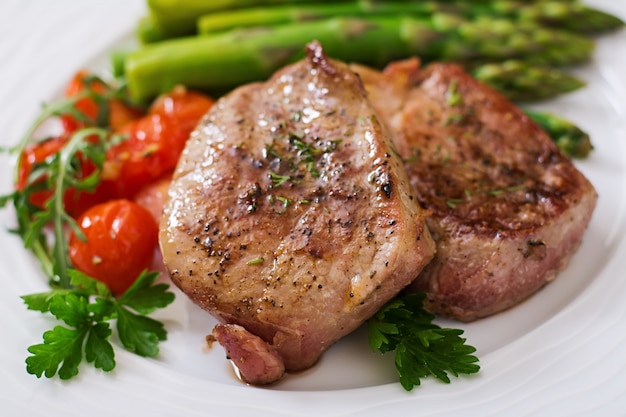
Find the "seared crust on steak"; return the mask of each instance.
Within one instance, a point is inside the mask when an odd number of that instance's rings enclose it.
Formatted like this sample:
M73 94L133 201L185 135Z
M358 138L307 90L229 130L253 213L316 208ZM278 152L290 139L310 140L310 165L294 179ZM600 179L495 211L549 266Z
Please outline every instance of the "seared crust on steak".
M173 178L162 218L160 240L164 261L174 283L196 303L225 323L238 324L267 343L282 359L287 371L308 368L336 341L360 325L413 280L434 255L434 243L425 224L425 215L415 202L402 162L393 152L385 127L379 122L358 77L346 65L327 58L317 42L307 47L307 59L278 71L269 81L242 86L216 102L188 141Z
M539 127L505 97L474 79L454 64L433 64L421 69L417 58L393 63L382 72L359 66L351 66L362 78L378 114L392 132L396 149L403 159L417 200L431 215L427 223L437 243L437 256L411 286L411 290L427 292L429 307L435 313L465 321L487 316L519 303L555 277L578 247L596 204L597 194L592 185Z

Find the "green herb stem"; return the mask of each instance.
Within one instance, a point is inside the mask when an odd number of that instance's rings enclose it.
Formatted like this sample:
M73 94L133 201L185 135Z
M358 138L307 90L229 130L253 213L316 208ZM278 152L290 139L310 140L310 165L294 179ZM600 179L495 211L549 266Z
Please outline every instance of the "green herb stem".
M68 270L70 266L68 255L68 245L65 233L65 225L70 224L74 230L78 228L74 227L75 221L65 210L64 205L64 195L70 182L70 178L68 178L69 168L81 145L88 137L96 135L102 140L110 133L107 129L91 127L82 129L73 134L68 142L63 148L59 154L59 162L61 168L57 174L54 190L54 197L50 200L53 206L53 212L55 214L52 221L54 234L54 268L60 284L61 288L70 288L70 284L68 274Z

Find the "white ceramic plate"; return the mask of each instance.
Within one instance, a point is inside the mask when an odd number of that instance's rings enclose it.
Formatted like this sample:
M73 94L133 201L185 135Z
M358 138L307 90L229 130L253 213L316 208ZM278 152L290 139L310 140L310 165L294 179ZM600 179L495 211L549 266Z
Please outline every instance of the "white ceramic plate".
M591 133L596 148L590 158L577 164L599 190L599 203L580 250L557 280L528 301L503 314L468 325L440 322L445 325L463 328L470 344L477 346L482 368L477 376L457 378L449 385L429 380L409 394L398 385L391 359L370 353L364 331L359 331L334 346L312 370L289 376L272 388L247 387L237 380L219 345L208 351L203 338L214 322L180 295L174 305L158 315L168 326L169 336L156 360L142 359L120 350L117 354L118 367L109 375L83 365L77 378L68 382L35 378L25 372L26 347L41 341L41 334L55 323L39 313L27 311L19 296L48 288L36 262L22 248L18 238L0 231L0 405L4 416L142 415L165 416L230 416L234 415L277 416L391 416L409 413L424 416L478 416L569 415L623 416L626 411L626 157L626 30L599 40L594 62L577 71L589 82L585 89L539 106L573 119ZM108 53L131 37L134 24L144 11L144 0L56 0L2 0L0 12L0 147L15 144L38 112L40 103L53 99L77 69L86 65L97 68L106 77ZM0 195L10 190L12 173L9 159L3 154L0 158ZM587 1L626 18L626 6L607 0ZM0 211L2 229L14 224L12 209Z

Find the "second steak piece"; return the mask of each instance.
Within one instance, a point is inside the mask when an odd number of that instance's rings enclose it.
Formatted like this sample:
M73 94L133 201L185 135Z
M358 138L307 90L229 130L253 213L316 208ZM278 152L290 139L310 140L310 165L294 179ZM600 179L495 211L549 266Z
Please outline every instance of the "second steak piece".
M313 43L307 47L305 59L276 73L269 81L242 86L218 101L191 136L174 175L162 219L160 239L164 260L174 283L196 303L229 326L218 325L213 335L234 358L248 383L268 383L280 378L283 368L276 362L281 360L286 371L309 368L332 344L358 327L413 280L434 255L434 243L425 224L425 215L416 203L402 162L393 152L385 127L379 122L358 77L344 64L327 58L319 44Z
M542 130L517 107L502 95L472 78L457 65L440 63L420 67L417 58L392 63L382 72L359 66L352 66L360 75L379 115L392 131L397 152L402 156L418 202L431 213L427 223L437 245L437 253L433 261L411 285L411 290L427 292L429 309L441 315L467 321L490 315L515 305L540 289L565 267L580 244L595 207L597 195L593 186Z

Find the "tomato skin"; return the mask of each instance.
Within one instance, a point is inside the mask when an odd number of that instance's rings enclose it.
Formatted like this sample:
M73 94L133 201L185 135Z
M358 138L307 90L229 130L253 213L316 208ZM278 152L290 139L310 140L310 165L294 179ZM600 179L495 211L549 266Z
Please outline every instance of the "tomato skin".
M16 190L22 190L26 187L30 175L35 165L44 161L49 157L59 152L67 142L66 138L59 137L26 147L20 157L18 176L16 186ZM39 207L43 208L44 203L51 197L52 191L47 190L35 192L30 195L30 203Z
M215 102L208 96L181 88L175 88L171 92L156 99L147 115L128 124L117 132L128 136L126 140L110 149L106 157L105 181L111 182L117 197L132 199L136 193L144 187L173 171L190 134L202 117Z
M113 129L120 128L129 122L142 116L144 112L139 109L131 106L118 99L112 99L108 101L109 109L109 115L108 126ZM65 92L65 97L71 97L75 96L83 91L88 87L85 83L85 79L91 74L86 70L82 69L76 72L66 87ZM91 119L95 120L100 110L99 105L91 98L84 98L77 101L74 106L79 111ZM86 126L84 122L78 120L69 113L60 117L65 133L72 133L81 128ZM104 93L107 88L102 82L92 81L89 86L94 92L100 93Z
M184 143L187 138L186 134L181 135L174 122L159 115L148 115L143 118L134 122L122 129L119 133L128 135L128 139L107 151L104 181L110 181L117 197L132 199L135 194L145 186L173 169L180 151L175 147L168 146L168 142L178 141Z
M79 70L72 78L66 87L65 92L65 97L72 97L82 92L85 88L84 78L90 74L85 70ZM75 103L74 107L87 116L93 119L95 119L98 113L98 106L92 99L84 98ZM70 133L75 131L84 126L84 123L79 121L71 115L61 115L61 121L65 132ZM101 85L93 85L92 87L94 91L103 92L105 87Z
M136 203L123 199L115 199L92 207L79 217L77 222L87 241L80 240L73 232L69 240L69 256L74 267L86 274L105 283L116 296L125 292L134 282L143 270L150 269L158 242L158 227L150 212Z
M60 136L41 142L26 147L20 157L20 161L16 189L23 190L28 183L29 177L36 164L42 163L48 158L61 151L69 139L64 136ZM80 192L74 189L67 189L64 195L64 202L65 210L73 217L77 217L88 208L94 205L110 199L113 195L109 185L102 185L97 187L94 192ZM44 205L53 194L53 190L43 190L32 193L29 199L30 203L43 209ZM83 179L95 171L95 166L88 162L84 162L81 166ZM40 181L46 180L41 177Z
M183 87L176 87L168 93L160 96L150 105L148 113L153 114L159 114L169 117L174 117L179 123L184 124L184 128L187 130L193 129L200 119L209 109L213 105L214 100L204 94L188 90Z

